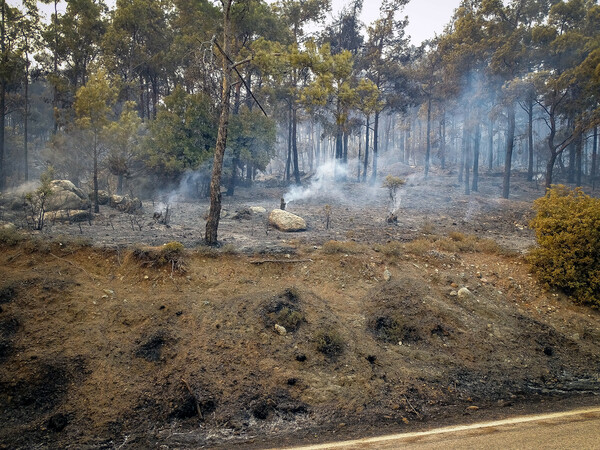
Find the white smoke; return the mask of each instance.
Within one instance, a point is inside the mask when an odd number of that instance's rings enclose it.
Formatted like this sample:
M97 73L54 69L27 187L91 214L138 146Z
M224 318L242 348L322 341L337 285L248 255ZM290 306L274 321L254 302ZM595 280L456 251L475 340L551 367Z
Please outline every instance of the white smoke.
M348 169L346 165L334 160L330 160L319 167L313 177L312 177L308 186L292 186L284 196L285 201L288 203L295 201L321 197L336 197L342 194L339 184L337 180L348 176Z

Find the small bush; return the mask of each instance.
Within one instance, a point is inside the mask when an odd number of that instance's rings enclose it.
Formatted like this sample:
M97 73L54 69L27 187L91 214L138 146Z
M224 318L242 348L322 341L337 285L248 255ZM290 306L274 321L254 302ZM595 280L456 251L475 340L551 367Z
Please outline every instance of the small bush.
M448 234L448 237L452 240L456 242L460 242L465 240L467 237L464 233L456 231L453 231Z
M23 241L27 239L27 237L18 231L14 227L11 226L7 227L0 227L0 243L5 244L9 246L15 246L19 244Z
M318 333L315 337L316 345L318 351L329 357L334 357L338 356L342 354L344 350L344 341L341 335L337 331L329 329L331 330L322 331Z
M420 256L424 255L432 249L432 243L428 239L420 238L409 242L405 246L406 252L415 255Z
M174 241L163 245L164 246L158 248L148 247L140 247L133 250L132 254L143 266L152 267L162 267L167 265L171 266L172 272L187 272L184 256L184 246L179 242Z
M392 241L382 245L375 245L374 250L383 254L389 257L398 257L403 255L404 251L404 247L400 242L396 241Z
M562 289L574 297L576 301L600 308L600 199L589 197L579 188L572 190L559 184L548 190L545 196L533 202L537 213L529 225L534 229L539 246L530 253L529 259L533 266L533 270L541 280L549 285Z

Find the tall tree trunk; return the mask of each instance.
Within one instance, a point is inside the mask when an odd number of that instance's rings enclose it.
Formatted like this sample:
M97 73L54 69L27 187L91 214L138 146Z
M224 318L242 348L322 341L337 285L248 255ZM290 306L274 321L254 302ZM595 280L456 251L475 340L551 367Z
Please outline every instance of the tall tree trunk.
M99 159L98 150L98 139L97 132L94 132L93 147L93 188L94 212L99 214L99 199L98 192L99 188L98 183L98 157Z
M597 176L597 172L598 140L598 129L597 125L594 129L593 138L592 157L591 174L592 184L592 188L595 189Z
M432 101L430 96L427 103L427 109L426 144L425 166L424 175L426 179L428 176L430 163L431 145L431 107Z
M26 52L25 74L24 87L24 115L23 119L24 121L23 144L23 162L24 164L23 169L24 181L29 182L28 160L28 136L29 102L29 69L30 65L28 52Z
M533 181L534 167L534 151L533 128L533 98L531 95L528 100L527 108L528 122L528 166L527 181Z
M298 151L297 142L297 110L294 106L292 109L292 152L293 158L294 178L297 185L301 184L300 178L299 167Z
M377 178L377 174L378 152L378 136L379 120L380 112L376 110L374 120L373 143L373 165L372 169L371 182L375 183Z
M473 170L472 191L478 192L479 168L480 151L481 137L481 127L478 119L475 125L475 132L473 152Z
M292 106L290 102L288 113L288 127L287 152L286 165L285 176L285 180L289 182L291 178L291 174L292 144Z
M465 113L465 117L463 125L462 140L462 146L461 150L458 177L458 183L462 183L464 179L464 169L467 163L466 160L466 156L469 136L468 138L468 117Z
M362 147L362 132L360 128L358 139L359 145L358 149L357 166L357 182L361 182L361 167Z
M315 163L317 167L320 165L322 159L321 140L320 124L318 123L317 122L316 139L316 140Z
M445 112L444 112L440 121L440 131L439 135L440 145L440 162L441 168L443 171L446 167L446 125Z
M235 149L233 156L232 161L231 175L229 183L226 194L228 196L233 196L235 192L235 187L237 182L238 168L240 164L240 153L239 149ZM237 84L235 89L234 100L234 104L232 113L234 116L239 114L240 102L240 98L241 84Z
M368 166L370 138L370 117L368 114L366 117L366 126L365 149L365 153L363 171L363 182L366 182L367 172Z
M344 132L343 135L343 158L342 158L344 165L346 165L348 160L348 143L349 137L347 132Z
M514 148L515 120L515 111L514 104L509 105L507 110L508 118L508 124L506 148L506 153L504 173L502 198L508 199L510 191L510 183L512 160L512 156Z
M7 84L6 80L6 76L3 69L0 73L0 189L4 189L6 185L5 149L5 125L6 93L6 88ZM5 0L2 0L1 10L0 35L0 48L2 61L2 65L6 68L7 61L6 42L6 38L5 34L6 30L5 25L6 16L5 9L6 7Z
M488 164L488 168L490 172L493 170L494 150L494 131L493 133L494 126L494 122L491 118L488 124L488 153L489 151L488 157L489 159Z
M232 69L228 61L231 41L230 32L231 21L230 17L231 7L234 0L227 0L223 2L223 43L222 68L223 72L222 79L221 108L219 122L210 187L210 205L208 218L206 223L205 240L206 244L214 246L218 244L217 235L221 209L221 181L223 160L226 147L229 119L231 87L231 77Z
M582 164L583 142L582 135L579 135L574 144L575 150L576 182L577 187L582 185Z

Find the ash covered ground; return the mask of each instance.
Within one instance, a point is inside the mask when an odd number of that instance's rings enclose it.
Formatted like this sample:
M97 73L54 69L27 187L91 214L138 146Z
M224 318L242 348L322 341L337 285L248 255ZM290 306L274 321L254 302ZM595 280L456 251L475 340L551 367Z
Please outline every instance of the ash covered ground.
M381 187L381 180L374 184L324 181L314 177L305 180L300 188L292 188L272 182L257 182L251 187L238 187L233 197L223 196L223 208L219 229L219 240L222 245L232 245L236 250L250 253L259 252L285 251L286 241L292 239L321 246L327 240L352 240L368 243L384 243L391 240L408 241L415 239L425 230L441 234L456 231L493 239L506 248L522 252L535 243L533 233L526 227L532 216L532 200L543 194L543 187L516 176L513 182L510 200L500 199L502 179L499 174L483 175L479 184L479 192L464 195L464 185L458 182L456 174L437 174L426 179L420 174L410 173L410 169L403 165L404 177L408 182L399 189L396 212L399 222L390 225L386 220L392 207L388 190ZM179 241L189 248L202 244L209 203L207 198L191 198L175 191L144 200L144 211L138 214L123 213L103 205L100 212L90 223L72 224L49 223L42 233L51 237L80 236L99 246L120 247L135 245L160 245L172 241ZM284 233L268 226L268 212L279 207L282 196L287 200L287 210L304 218L308 226L308 231L297 233ZM245 208L258 206L266 208L265 214L245 214ZM326 225L326 204L331 207L329 229ZM10 217L5 211L4 218L19 223L19 218ZM168 205L168 218L165 223Z

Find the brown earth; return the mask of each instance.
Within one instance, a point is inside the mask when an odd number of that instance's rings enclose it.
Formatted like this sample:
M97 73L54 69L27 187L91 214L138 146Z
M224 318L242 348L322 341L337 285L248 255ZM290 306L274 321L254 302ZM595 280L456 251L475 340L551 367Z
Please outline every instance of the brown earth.
M131 215L106 209L89 225L54 225L24 240L11 232L3 232L0 267L0 448L190 448L240 445L264 447L366 433L408 430L430 425L562 406L556 400L579 404L597 403L600 390L600 313L571 303L564 295L546 290L531 276L523 254L534 240L526 226L537 188L525 182L515 182L512 201L496 200L500 178L488 177L478 193L466 198L452 176L431 180L413 179L403 190L398 224L387 224L387 192L374 189L367 207L360 199L360 186L344 185L350 201L326 196L289 204L288 209L307 219L309 231L291 235L266 228L266 215L241 215L221 221L220 236L226 245L219 251L196 246L202 236L204 203L175 203L168 227L153 219L151 207L132 226ZM248 206L278 207L283 188L240 190L235 200L225 202L231 216ZM175 239L189 247L184 252L159 246ZM324 204L332 205L330 228L326 230ZM160 247L129 247L138 241ZM283 336L274 325L287 328ZM81 235L95 245L84 245Z

